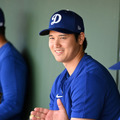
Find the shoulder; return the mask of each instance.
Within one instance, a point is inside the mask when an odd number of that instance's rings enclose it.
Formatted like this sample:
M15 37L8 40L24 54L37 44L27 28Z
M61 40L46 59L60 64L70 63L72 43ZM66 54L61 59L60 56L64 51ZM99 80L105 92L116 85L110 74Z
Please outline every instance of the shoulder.
M88 56L89 57L86 57L82 63L83 64L76 69L78 69L77 74L72 81L71 88L71 90L76 91L81 91L94 93L98 94L99 92L100 94L105 93L110 89L115 86L115 84L114 80L106 68L101 64L95 60Z
M9 41L8 43L6 43L3 47L2 53L0 57L1 57L0 60L0 61L4 61L5 64L5 61L16 61L17 65L18 63L21 64L26 64L22 55Z
M95 60L91 58L89 58L89 60L84 61L83 66L82 64L82 68L78 68L78 71L77 76L76 74L73 80L72 79L72 84L71 84L74 89L81 89L81 90L86 88L86 90L105 90L107 88L108 84L108 83L111 79L113 81L112 77L111 76L105 67Z
M76 69L77 73L77 77L76 78L78 78L78 77L84 79L90 79L93 78L91 79L95 78L105 80L113 78L112 77L107 69L100 63L96 60L94 59L90 56L86 54L85 55L81 61L80 62ZM76 74L75 72L74 76Z

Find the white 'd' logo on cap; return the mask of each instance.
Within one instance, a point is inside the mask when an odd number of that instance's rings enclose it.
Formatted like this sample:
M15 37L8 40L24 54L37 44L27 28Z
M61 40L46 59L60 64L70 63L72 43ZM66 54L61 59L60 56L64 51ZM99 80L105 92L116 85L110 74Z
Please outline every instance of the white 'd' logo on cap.
M55 14L52 18L53 22L52 20L51 25L58 23L61 21L62 17L60 14Z

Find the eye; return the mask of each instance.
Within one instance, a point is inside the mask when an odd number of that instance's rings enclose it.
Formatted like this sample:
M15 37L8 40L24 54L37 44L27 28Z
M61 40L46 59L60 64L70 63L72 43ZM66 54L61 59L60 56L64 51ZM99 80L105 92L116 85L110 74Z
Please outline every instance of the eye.
M60 37L60 39L64 39L63 40L67 38L65 37Z
M49 40L54 40L54 38L53 37L49 37Z

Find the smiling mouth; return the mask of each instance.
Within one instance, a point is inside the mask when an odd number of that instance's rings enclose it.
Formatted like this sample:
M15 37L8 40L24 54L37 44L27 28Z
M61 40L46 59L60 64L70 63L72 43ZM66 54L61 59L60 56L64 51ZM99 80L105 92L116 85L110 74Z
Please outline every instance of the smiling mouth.
M56 53L61 53L63 51L56 51Z
M58 55L62 54L64 52L60 50L55 50L55 53Z

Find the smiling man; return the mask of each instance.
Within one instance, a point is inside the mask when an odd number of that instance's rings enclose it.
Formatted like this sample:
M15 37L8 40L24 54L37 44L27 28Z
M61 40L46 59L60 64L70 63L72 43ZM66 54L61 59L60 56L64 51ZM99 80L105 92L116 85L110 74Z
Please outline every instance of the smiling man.
M62 62L65 67L65 69L56 79L52 87L50 95L50 109L40 108L35 108L31 113L30 119L35 120L117 120L120 115L120 96L118 90L114 81L112 77L105 67L95 60L85 52L86 46L87 48L87 43L84 32L84 26L83 19L79 15L74 12L67 10L61 10L52 15L51 20L50 18L49 28L44 30L40 32L40 35L49 35L49 47L53 55L58 62Z

